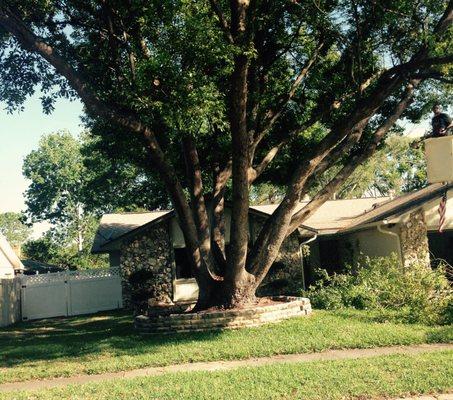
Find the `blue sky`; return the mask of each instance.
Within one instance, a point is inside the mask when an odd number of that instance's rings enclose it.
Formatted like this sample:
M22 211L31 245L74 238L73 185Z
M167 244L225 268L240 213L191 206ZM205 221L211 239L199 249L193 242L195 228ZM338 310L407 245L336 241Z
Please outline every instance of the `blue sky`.
M62 99L57 101L54 112L48 116L43 113L38 94L36 94L26 102L24 112L9 114L4 110L4 105L0 103L0 194L0 212L13 211L19 211L24 209L23 193L27 186L27 182L22 175L22 165L24 157L32 150L37 148L39 140L42 135L62 129L67 129L76 136L82 129L80 118L82 111L82 104L78 101L71 101Z

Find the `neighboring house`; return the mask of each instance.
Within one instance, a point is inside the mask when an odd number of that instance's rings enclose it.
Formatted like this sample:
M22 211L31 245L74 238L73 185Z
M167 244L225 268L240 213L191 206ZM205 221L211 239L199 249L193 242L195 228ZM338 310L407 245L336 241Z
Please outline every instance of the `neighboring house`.
M449 199L453 198L453 184L433 184L424 189L392 199L387 197L328 201L322 206L295 232L284 241L279 256L271 270L270 276L263 284L262 292L290 292L302 286L308 280L314 267L323 267L335 272L347 263L352 263L362 254L372 256L387 256L396 252L402 264L409 264L415 260L428 262L430 252L437 258L442 258L453 264L453 200L448 200L445 233L437 234L438 220L437 208L443 193L448 189ZM193 300L197 292L196 284L191 275L190 268L186 255L184 239L173 210L139 213L107 214L103 216L93 244L92 253L109 253L111 266L120 266L123 279L123 293L127 304L132 288L128 277L138 270L150 271L152 276L149 282L154 298L164 302ZM250 240L255 240L266 218L275 210L278 205L250 206ZM225 237L228 246L231 215L228 207L225 211L226 232ZM301 245L309 242L310 256L302 256ZM307 203L300 202L299 209Z
M25 268L11 246L3 235L0 232L0 279L12 278L16 275L14 274L20 272Z

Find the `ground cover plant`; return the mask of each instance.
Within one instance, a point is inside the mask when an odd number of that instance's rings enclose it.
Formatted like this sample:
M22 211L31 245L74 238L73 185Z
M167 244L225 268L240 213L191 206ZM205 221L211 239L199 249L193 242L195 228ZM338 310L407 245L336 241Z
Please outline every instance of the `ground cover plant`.
M317 311L310 317L295 318L275 324L232 331L220 331L154 336L141 335L135 332L132 325L132 317L118 312L99 315L23 323L0 331L0 383L12 381L61 376L67 376L86 373L90 374L131 369L149 366L159 366L189 362L242 359L280 354L302 353L343 348L367 348L392 345L404 345L453 341L453 330L449 327L399 324L376 322L373 313L345 310L336 312Z
M356 360L313 362L307 363L270 365L262 367L244 368L220 372L197 372L170 374L154 377L118 380L106 383L71 386L66 388L46 390L30 393L23 392L0 396L0 399L26 399L45 400L66 398L95 400L106 399L184 399L198 400L207 399L238 399L247 400L292 399L323 400L366 399L441 392L446 392L453 389L453 350L412 355L398 355Z
M445 267L441 265L435 269L431 269L423 263L413 263L409 266L403 267L395 254L390 257L364 258L353 267L348 267L344 273L330 275L324 270L319 270L320 279L305 293L311 300L315 307L326 309L338 309L346 307L372 310L382 318L410 322L418 322L432 324L451 324L453 320L453 293L451 285L446 276Z

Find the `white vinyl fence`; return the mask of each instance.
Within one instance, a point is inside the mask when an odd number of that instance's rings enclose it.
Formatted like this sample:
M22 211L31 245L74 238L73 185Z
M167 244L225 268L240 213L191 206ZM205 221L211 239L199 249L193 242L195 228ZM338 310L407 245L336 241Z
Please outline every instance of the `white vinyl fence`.
M122 293L120 273L118 267L103 270L69 271L21 277L21 289L22 319L26 320L93 313L100 311L122 308Z
M20 320L20 294L21 282L19 277L11 279L0 279L0 327L8 326Z

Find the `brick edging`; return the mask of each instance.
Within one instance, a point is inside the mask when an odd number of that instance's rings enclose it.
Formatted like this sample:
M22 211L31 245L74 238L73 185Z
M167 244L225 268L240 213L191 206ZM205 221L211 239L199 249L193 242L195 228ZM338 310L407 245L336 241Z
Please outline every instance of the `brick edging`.
M146 333L167 333L184 332L203 331L217 329L235 329L245 327L259 326L267 323L276 322L292 317L308 315L312 312L310 301L308 298L289 296L277 296L269 298L280 303L264 306L259 306L248 308L241 310L223 310L194 313L171 314L166 316L158 315L152 316L140 315L135 318L134 323L135 327L139 332Z

